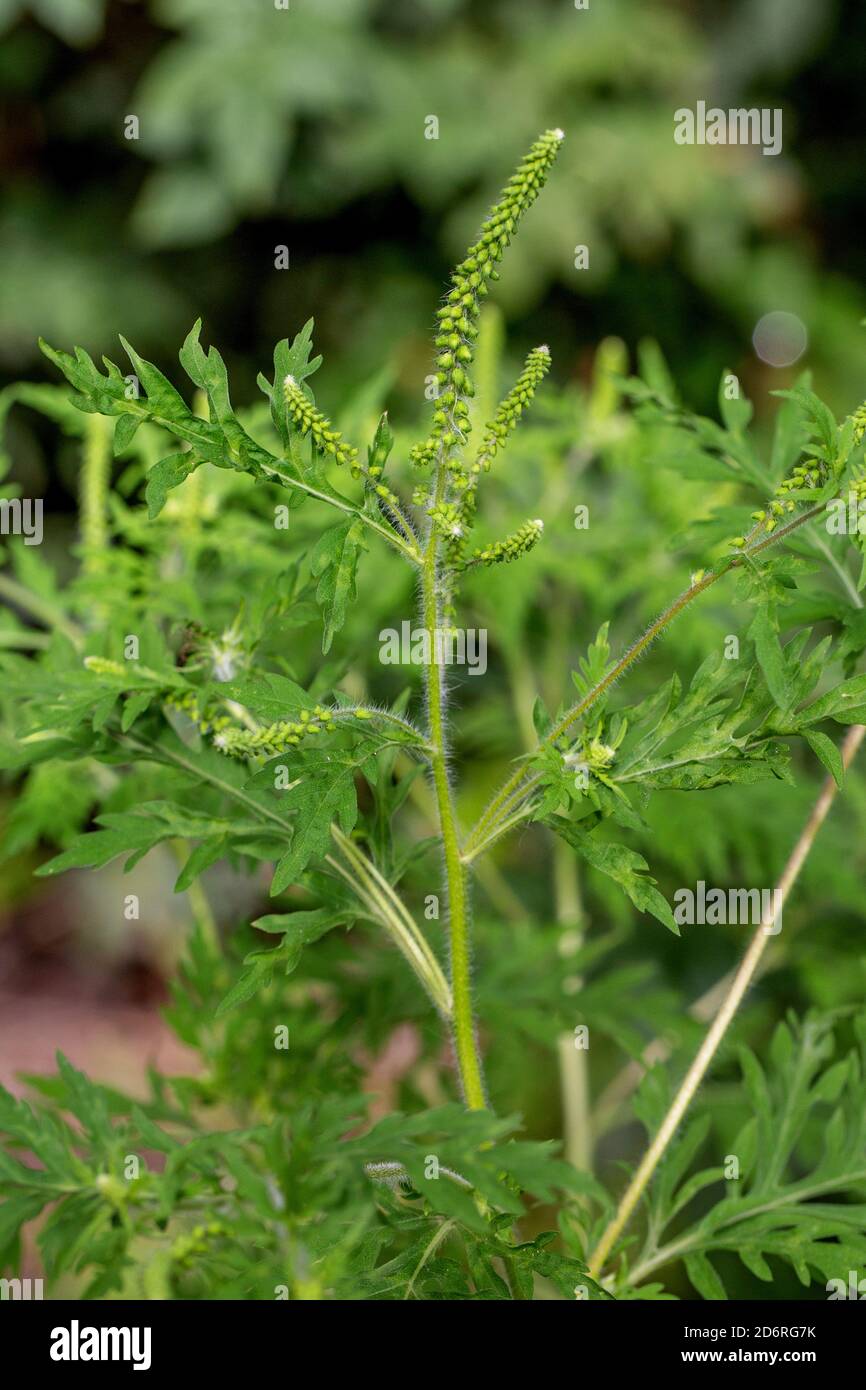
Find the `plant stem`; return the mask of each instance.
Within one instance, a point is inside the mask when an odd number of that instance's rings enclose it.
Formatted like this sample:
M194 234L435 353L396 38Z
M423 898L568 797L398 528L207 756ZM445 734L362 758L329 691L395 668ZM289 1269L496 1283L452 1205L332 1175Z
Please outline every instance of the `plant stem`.
M350 862L354 871L352 875L330 855L325 860L349 884L355 895L369 911L370 917L388 930L421 981L434 1005L448 1018L451 1013L451 997L447 981L426 940L416 926L404 905L375 867L342 833L336 824L331 824L331 834ZM252 798L241 789L196 765L170 749L127 735L115 736L118 744L162 764L178 766L237 801L259 820L275 824L284 832L289 828L283 818Z
M824 509L815 506L787 525L723 562L717 569L709 571L682 593L658 616L597 684L575 705L571 708L546 736L540 747L555 743L605 693L634 662L638 660L652 643L691 602L731 570L742 566L747 558L777 543L819 514ZM516 794L521 794L526 769L519 766L493 798L465 842L464 853L467 863L473 858L481 843L489 843L499 835L487 833L501 811L508 813Z
M312 497L355 517L364 525L382 537L416 566L422 562L417 546L407 542L392 528L380 524L367 512L334 490L323 492L290 472L288 462L274 458L273 464L260 461L262 472L277 479L284 486L297 489ZM176 423L149 408L146 403L140 405L134 402L127 402L127 413L137 415L158 425L172 433L177 434ZM247 471L246 465L237 452L227 445L226 453L239 464L240 471ZM185 434L182 438L193 440L193 435Z
M0 650L44 650L51 644L49 634L30 631L1 631L0 636Z
M471 972L466 869L461 859L454 809L448 777L445 723L445 688L440 646L436 639L440 624L440 605L437 591L438 573L438 539L435 527L431 526L422 573L422 619L428 637L429 661L425 669L427 692L432 775L437 804L445 864L449 919L451 983L453 999L453 1028L456 1057L465 1100L470 1109L484 1109L486 1105L482 1068L475 1031L471 993Z
M349 865L348 869L329 855L325 860L347 883L358 898L368 907L374 919L386 928L420 980L436 1008L447 1018L451 1016L452 1004L449 986L428 942L389 883L379 872L376 867L341 830L334 822L330 827L332 837Z
M591 1164L590 1097L587 1052L575 1047L575 1037L567 1030L558 1039L557 1043L565 1157L579 1170L588 1170ZM557 923L563 930L563 941L567 941L570 953L579 951L583 943L583 914L577 870L577 858L561 838L551 833L552 844L554 897ZM537 742L531 711L536 692L532 669L520 645L509 645L506 658L511 679L514 712L525 749L531 752ZM578 989L584 984L581 980L575 983ZM488 861L481 859L479 869Z
M697 1231L693 1231L661 1248L635 1266L631 1276L636 1285L653 1271L666 1265L699 1247L700 1241ZM810 1186L798 1185L795 1190L796 1202L806 1204L814 1198L828 1195L840 1189L866 1180L866 1168L833 1176ZM772 1211L781 1204L790 1202L792 1196L788 1190L773 1197L761 1200L746 1211L749 1216L757 1216ZM741 1212L721 1220L716 1228L718 1233L742 1217Z
M526 908L503 874L492 859L486 859L476 864L475 879L486 894L494 908L510 921L523 923L526 919ZM429 782L417 777L410 784L409 797L431 827L438 826L436 801Z
M696 1093L750 984L770 938L770 928L776 915L787 899L839 789L831 776L825 782L781 875L770 906L765 911L706 1036L660 1126L590 1259L589 1269L594 1278L598 1276L611 1249L626 1225L665 1152L669 1143ZM866 725L853 725L845 737L841 752L843 767L847 769L866 733Z
M403 1301L409 1300L413 1294L415 1282L426 1264L441 1243L448 1238L457 1225L456 1219L452 1218L444 1221L438 1228L424 1250L407 1285Z
M614 1120L619 1109L636 1088L647 1070L652 1066L667 1060L672 1051L672 1046L665 1038L658 1036L647 1045L640 1057L629 1062L610 1082L598 1098L593 1117L594 1132L597 1137L606 1132ZM707 1023L721 1003L734 978L732 971L716 980L689 1008L689 1015L698 1022ZM825 542L813 534L811 538L813 543L831 563L856 608L863 609L864 603L861 595L853 586L849 576ZM762 975L771 968L779 953L764 954L757 975Z
M394 529L381 525L368 513L341 496L325 493L302 480L292 476L278 467L262 464L262 471L276 478L285 486L299 490L312 497L353 516L369 529L375 532L408 559L412 564L418 566L420 559L417 547L405 541Z
M83 572L90 577L104 571L108 546L107 499L111 462L109 423L107 418L96 414L86 415L79 501L80 532L83 551Z
M558 1038L558 1053L565 1156L579 1170L589 1171L591 1167L592 1141L590 1118L590 1082L587 1050L575 1047L575 1036L570 1032L565 1032ZM554 859L554 878L557 922L564 930L564 942L568 938L569 954L578 952L583 944L585 924L580 896L576 857L558 836L552 847ZM575 981L575 989L582 988L584 980Z

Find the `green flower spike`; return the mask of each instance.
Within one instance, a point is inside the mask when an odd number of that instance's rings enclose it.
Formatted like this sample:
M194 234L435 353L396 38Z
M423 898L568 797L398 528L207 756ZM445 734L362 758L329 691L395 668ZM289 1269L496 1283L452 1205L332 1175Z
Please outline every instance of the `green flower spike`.
M280 720L258 730L251 730L232 724L227 719L216 731L213 741L214 747L228 756L243 758L259 756L269 757L295 749L308 738L331 731L336 727L336 719L351 717L362 721L372 718L372 712L362 707L350 709L331 709L317 705L312 711L302 709L296 721Z
M311 434L317 450L332 457L338 465L348 465L354 478L364 477L367 484L379 499L393 507L399 507L398 497L381 481L382 466L377 456L372 459L372 465L361 463L358 449L344 441L340 432L334 429L331 424L314 406L292 375L287 375L284 380L284 395L293 422L304 435Z
M349 465L354 476L359 476L361 471L358 462L358 450L344 442L340 433L332 428L330 423L315 407L292 375L287 375L284 380L284 395L288 409L294 424L305 435L309 433L319 451L334 458L339 465Z
M373 712L363 707L331 709L317 705L312 711L305 709L300 711L297 721L280 720L260 729L249 729L235 722L227 715L218 713L220 706L217 702L202 711L195 693L187 692L181 695L172 693L165 700L166 705L188 717L203 735L209 735L216 749L228 756L242 758L261 756L268 757L297 748L308 737L332 730L336 725L336 720L350 717L363 721L373 717Z
M313 712L302 710L297 722L281 720L255 731L238 727L225 728L217 733L213 740L214 747L227 755L242 758L258 755L272 756L295 748L309 736L316 735L332 726L333 718L331 711L317 705Z
M544 522L538 518L526 522L516 531L504 539L475 551L466 563L466 567L477 565L489 565L497 563L506 563L516 559L531 550L541 537L544 529Z
M460 507L461 520L470 524L475 507L475 493L482 473L489 471L492 460L504 446L509 434L516 429L524 413L531 403L538 387L549 369L552 357L546 344L530 350L523 370L512 388L499 405L495 417L485 428L478 454L470 469Z
M812 499L798 495L805 491L820 488L828 481L829 468L826 462L814 459L809 462L796 465L788 476L780 481L773 496L765 506L751 513L751 518L755 523L755 530L762 530L767 534L772 534L782 518L794 512L798 505L807 505ZM742 549L750 538L738 537L730 542L732 547ZM864 429L866 429L866 414L864 414Z
M492 460L503 446L508 434L516 428L524 412L531 402L540 383L549 369L551 360L549 349L546 344L530 350L523 370L511 390L502 401L492 422L486 426L474 469L488 471Z
M545 132L535 143L504 189L500 200L491 210L475 242L453 272L450 289L437 315L436 358L437 397L430 436L412 451L411 458L418 466L434 463L442 450L451 467L460 468L459 464L450 464L453 451L464 444L470 428L468 400L474 393L468 372L472 362L481 300L488 292L489 280L498 278L496 269L523 215L532 204L543 186L563 138L563 132L557 129Z
M108 676L124 678L129 675L129 668L117 661L97 656L89 656L84 658L84 667L98 676Z

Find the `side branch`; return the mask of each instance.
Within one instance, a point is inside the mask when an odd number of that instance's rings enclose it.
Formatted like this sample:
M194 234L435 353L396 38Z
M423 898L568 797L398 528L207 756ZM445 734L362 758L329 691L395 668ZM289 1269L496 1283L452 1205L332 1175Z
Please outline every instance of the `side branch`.
M566 733L637 660L678 615L699 596L731 570L742 567L753 556L784 539L795 530L820 514L822 507L814 507L784 527L725 561L717 569L709 571L674 600L627 650L606 675L575 705L562 718L539 744L539 749L552 744ZM496 794L465 841L463 854L464 862L469 862L513 823L517 823L523 816L514 814L516 806L526 793L524 767L518 768Z
M662 1122L660 1127L625 1192L614 1216L603 1233L589 1261L589 1270L593 1277L598 1276L613 1246L628 1222L696 1093L751 982L770 938L773 920L787 899L838 791L834 778L828 776L782 873L773 896L773 903L764 913L707 1034ZM843 766L847 769L866 733L866 726L854 725L846 736L841 750Z

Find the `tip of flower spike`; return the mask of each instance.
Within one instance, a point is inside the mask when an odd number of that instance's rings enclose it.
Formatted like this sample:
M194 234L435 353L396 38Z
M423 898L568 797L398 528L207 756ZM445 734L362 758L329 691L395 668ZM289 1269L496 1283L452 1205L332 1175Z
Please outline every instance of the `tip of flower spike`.
M540 344L536 349L537 352L542 353L549 357L550 355L550 350L548 344Z
M287 374L284 379L284 386L293 386L297 384L294 375L291 374Z
M557 128L552 131L553 137L558 141L562 141L565 137L565 132L561 128Z
M544 531L544 521L540 519L534 519L533 524L540 531Z

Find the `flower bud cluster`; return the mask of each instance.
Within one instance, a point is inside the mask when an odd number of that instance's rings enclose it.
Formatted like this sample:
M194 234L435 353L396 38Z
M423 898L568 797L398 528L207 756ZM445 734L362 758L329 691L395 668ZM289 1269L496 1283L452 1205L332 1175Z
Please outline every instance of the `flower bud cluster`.
M355 476L359 476L358 450L344 441L342 436L316 408L292 375L287 375L284 380L284 396L293 423L305 435L309 433L319 451L334 458L339 465L348 465Z
M810 499L797 496L802 490L822 488L828 477L828 466L822 461L813 460L809 463L796 465L789 476L780 482L773 497L766 507L752 512L751 517L758 528L771 535L783 517L794 512L798 504L802 505ZM735 549L744 549L748 538L740 536L730 542Z
M483 548L476 549L467 561L465 565L489 565L497 563L506 563L516 559L531 550L541 537L544 527L543 521L536 519L526 522L517 530L502 540L494 542Z
M255 731L236 726L225 729L215 736L214 745L218 750L230 756L241 758L260 754L270 756L298 747L307 737L320 734L333 724L333 716L330 710L317 705L313 711L302 710L297 721L281 720Z
M302 434L310 434L316 447L320 452L333 458L338 465L347 465L355 479L363 476L375 495L392 506L399 505L397 497L381 480L383 469L377 458L367 465L361 462L358 449L344 441L340 432L334 429L328 419L319 412L292 375L287 375L284 380L284 395L292 421Z
M541 190L564 135L559 129L545 132L534 144L506 186L501 197L488 216L477 239L453 273L451 287L437 315L437 332L435 337L437 397L430 436L412 451L412 461L421 466L434 463L442 453L449 465L461 472L458 461L451 465L451 452L464 443L470 428L468 399L475 393L468 371L473 360L481 301L487 294L490 281L499 277L496 268L510 242L519 221Z
M489 471L492 460L503 447L509 434L516 428L550 366L550 353L547 345L541 345L529 353L523 370L511 390L501 402L494 418L485 428L479 452L467 475L459 481L459 505L456 523L447 534L450 541L452 562L459 567L463 558L465 542L463 538L472 525L476 501L476 490L482 473Z

